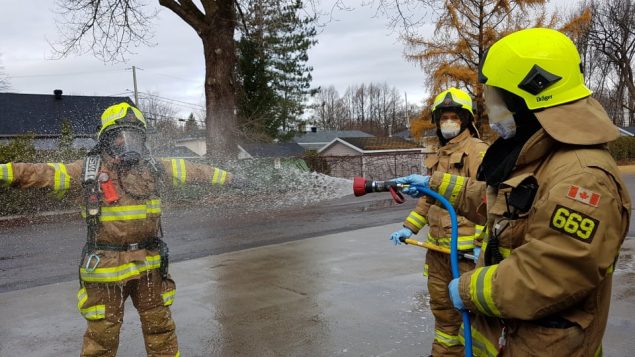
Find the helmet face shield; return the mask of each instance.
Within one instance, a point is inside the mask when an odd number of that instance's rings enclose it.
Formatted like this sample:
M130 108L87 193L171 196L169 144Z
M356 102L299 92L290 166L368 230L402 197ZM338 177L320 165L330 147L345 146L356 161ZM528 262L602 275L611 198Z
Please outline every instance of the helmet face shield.
M146 139L144 131L136 127L121 127L119 128L113 129L104 134L104 143L106 152L113 157L119 159L123 162L129 164L134 164L138 162L144 154L145 148L145 139Z
M502 138L507 139L514 137L516 133L516 123L514 119L514 114L508 108L499 90L495 87L485 85L484 88L485 111L488 116L490 128L494 131Z

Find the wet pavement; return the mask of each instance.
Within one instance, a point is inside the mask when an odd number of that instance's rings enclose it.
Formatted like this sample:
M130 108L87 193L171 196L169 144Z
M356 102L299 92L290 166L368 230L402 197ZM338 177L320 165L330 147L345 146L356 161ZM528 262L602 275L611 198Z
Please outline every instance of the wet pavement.
M433 325L421 270L425 250L409 246L394 247L386 237L401 225L397 223L237 251L175 263L170 267L177 284L177 295L173 308L182 356L427 356L433 335ZM60 283L0 293L0 356L67 356L78 355L85 323L76 310L76 281ZM635 349L635 318L634 269L635 239L627 239L615 274L613 300L604 345L605 356L629 356ZM137 313L128 300L125 319L121 334L119 356L145 356Z

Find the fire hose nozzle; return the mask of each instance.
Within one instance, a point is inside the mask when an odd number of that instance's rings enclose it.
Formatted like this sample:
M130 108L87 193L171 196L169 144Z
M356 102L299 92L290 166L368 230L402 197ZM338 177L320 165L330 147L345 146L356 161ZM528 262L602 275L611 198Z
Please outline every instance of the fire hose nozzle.
M403 196L400 191L409 185L399 184L393 181L371 181L366 179L358 176L353 178L353 191L355 196L362 196L368 193L379 192L390 192L395 202L399 203L403 203L405 200Z

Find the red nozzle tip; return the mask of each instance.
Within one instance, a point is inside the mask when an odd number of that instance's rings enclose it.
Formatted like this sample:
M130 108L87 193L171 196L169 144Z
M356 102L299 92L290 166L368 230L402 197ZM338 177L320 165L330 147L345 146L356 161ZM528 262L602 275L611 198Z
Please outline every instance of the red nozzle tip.
M362 196L366 194L365 185L366 187L366 182L367 180L362 177L356 176L353 180L353 191L355 196Z

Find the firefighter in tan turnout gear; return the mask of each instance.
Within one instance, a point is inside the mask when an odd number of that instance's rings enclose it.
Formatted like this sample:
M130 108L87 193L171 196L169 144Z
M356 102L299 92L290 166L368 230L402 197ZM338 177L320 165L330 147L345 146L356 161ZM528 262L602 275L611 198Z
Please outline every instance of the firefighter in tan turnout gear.
M452 278L449 255L451 231L449 213L424 197L420 199L416 207L409 215L403 223L404 228L392 234L391 239L398 245L402 239L418 233L424 226L429 225L427 240L429 248L426 255L424 274L428 279L427 285L430 296L430 304L435 320L435 337L432 347L432 356L463 356L464 352L458 336L462 319L460 313L454 309L450 300L447 287ZM477 170L487 149L487 144L480 140L474 122L472 101L468 93L455 88L451 88L436 96L432 108L432 119L436 126L441 147L437 154L428 158L425 163L429 172L438 171L468 177L476 177ZM480 249L474 242L481 234L483 226L475 224L463 217L459 217L459 250L471 253ZM473 260L461 259L459 271L464 272L474 268Z
M139 314L148 356L179 356L174 322L169 309L175 297L175 285L168 272L168 250L162 239L160 188L161 184L177 186L193 183L210 186L227 184L233 179L230 173L211 166L195 164L179 159L154 161L149 155L145 143L146 122L141 112L126 102L106 108L101 118L101 128L98 134L98 144L85 159L68 164L56 163L10 163L0 165L0 181L18 188L50 188L59 194L74 190L82 192L82 213L88 224L88 235L79 270L81 288L77 294L79 311L87 321L81 356L115 356L118 348L120 328L123 322L124 302L130 296Z
M602 355L602 340L606 325L610 302L612 275L621 245L628 231L631 207L629 194L606 144L618 137L618 131L584 83L579 56L574 44L563 34L554 30L535 28L512 33L492 45L482 61L479 79L485 86L485 102L491 126L500 136L487 151L478 175L480 181L436 171L431 177L413 176L397 180L402 183L429 183L429 187L448 198L460 214L489 227L490 233L476 268L450 283L449 288L454 307L472 312L472 344L475 355L482 356L597 356Z

